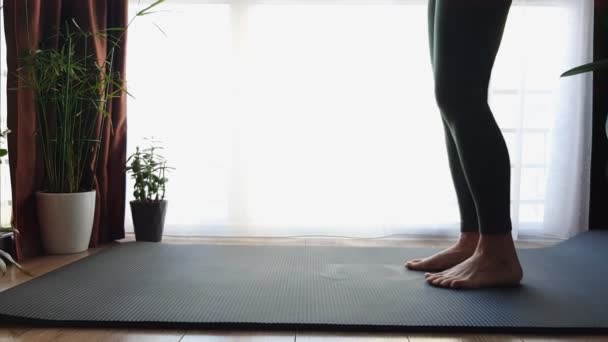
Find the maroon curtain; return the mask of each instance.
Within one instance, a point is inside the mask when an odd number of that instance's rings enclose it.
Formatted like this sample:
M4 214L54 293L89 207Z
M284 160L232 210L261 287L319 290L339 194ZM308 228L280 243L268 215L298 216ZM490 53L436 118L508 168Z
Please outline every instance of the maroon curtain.
M37 147L35 132L36 126L33 95L32 91L24 88L18 76L19 68L19 57L29 50L37 48L43 42L48 42L48 37L53 36L64 21L73 18L83 29L98 32L110 27L125 27L128 19L128 0L5 0L3 10L7 48L8 83L7 90L7 126L12 132L8 137L8 145L12 188L13 210L13 224L22 233L17 239L17 259L42 253L39 229L36 212L35 191L40 190L44 174L44 165ZM95 177L95 186L97 193L95 220L90 244L91 248L107 241L124 238L125 190L126 180L124 170L126 159L126 95L113 99L109 107L112 120L106 122ZM114 56L114 70L125 75L125 59L126 35L124 35ZM105 39L98 38L94 43L97 59L102 60L106 57L107 45Z

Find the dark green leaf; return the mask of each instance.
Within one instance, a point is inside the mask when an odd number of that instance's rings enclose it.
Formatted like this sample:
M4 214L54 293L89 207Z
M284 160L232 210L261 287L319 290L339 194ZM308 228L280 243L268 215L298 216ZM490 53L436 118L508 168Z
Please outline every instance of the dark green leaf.
M28 271L26 270L19 264L13 259L11 255L0 249L0 256L4 257L6 259L11 263L15 265L20 271L27 275L32 276L32 274ZM6 265L3 266L5 266L4 271L6 271ZM3 265L0 265L0 269L2 266Z
M563 73L561 76L562 77L570 76L582 73L593 71L597 71L604 70L608 69L608 59L603 59L605 60L601 60L594 62L585 64L571 69Z

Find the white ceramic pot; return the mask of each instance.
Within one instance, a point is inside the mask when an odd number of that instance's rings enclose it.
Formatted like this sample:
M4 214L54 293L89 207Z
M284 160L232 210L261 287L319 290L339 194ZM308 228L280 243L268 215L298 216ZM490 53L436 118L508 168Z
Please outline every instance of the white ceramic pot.
M95 209L96 191L74 193L56 193L36 192L37 201L38 217L40 227L43 246L46 252L50 254L65 254L81 252L87 250L89 245L93 224Z

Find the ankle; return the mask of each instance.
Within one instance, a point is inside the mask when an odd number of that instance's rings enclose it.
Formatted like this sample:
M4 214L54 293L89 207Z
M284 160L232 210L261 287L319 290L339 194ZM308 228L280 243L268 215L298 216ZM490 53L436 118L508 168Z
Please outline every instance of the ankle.
M479 240L475 253L490 256L506 257L510 257L516 253L514 242L512 236L510 232L502 234L481 234Z
M480 238L480 236L479 232L461 232L461 234L457 242L456 241L456 246L461 247L466 249L470 249L474 250L477 246Z

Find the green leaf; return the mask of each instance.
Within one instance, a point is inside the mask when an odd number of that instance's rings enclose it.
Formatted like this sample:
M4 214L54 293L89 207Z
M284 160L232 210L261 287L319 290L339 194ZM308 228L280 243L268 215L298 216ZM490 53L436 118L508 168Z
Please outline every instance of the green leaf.
M143 13L138 13L137 16L143 16L151 14L157 13L157 11L151 11Z
M147 12L151 9L155 7L165 1L166 0L158 0L151 4L147 7L140 11L136 13L136 16L141 16L153 13L154 12Z
M601 60L590 63L585 64L571 69L563 73L560 77L564 77L592 71L597 71L604 70L608 69L608 59L604 59L602 60Z
M122 27L109 27L111 28L107 28L103 31L124 31L124 28Z
M20 271L29 276L33 276L30 272L26 270L13 259L11 255L0 249L0 256L4 257L5 258L11 263L17 267ZM5 272L6 270L6 264L4 270ZM0 267L2 266L1 264Z
M162 31L162 28L157 24L153 22L153 24L166 38L167 36L167 35L163 29Z
M19 232L18 230L11 227L0 227L0 233L12 233L19 234Z
M75 20L75 18L72 18L71 20L75 27L79 29L78 30L82 33L86 32L83 30L82 29L77 23Z

